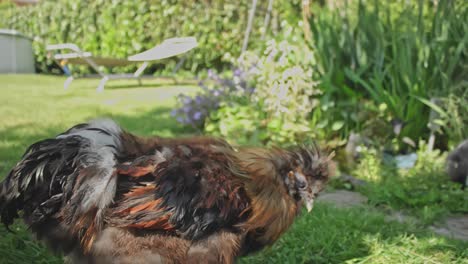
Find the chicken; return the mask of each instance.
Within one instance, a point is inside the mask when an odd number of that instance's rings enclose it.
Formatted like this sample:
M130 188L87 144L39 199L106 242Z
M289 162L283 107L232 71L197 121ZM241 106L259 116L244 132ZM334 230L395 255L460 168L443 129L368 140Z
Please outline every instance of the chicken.
M468 184L468 140L464 140L466 141L461 142L457 147L448 154L446 162L447 166L447 172L450 178L454 182L461 183L463 189L465 189Z
M22 218L34 233L52 249L63 253L74 263L233 263L239 257L259 250L274 243L290 226L304 204L309 212L312 208L314 199L327 182L329 157L321 154L316 147L298 147L290 149L243 148L235 149L221 139L202 137L176 139L138 137L124 131L112 120L102 119L75 126L54 138L41 141L31 145L0 186L0 206L1 220L8 228L22 211Z

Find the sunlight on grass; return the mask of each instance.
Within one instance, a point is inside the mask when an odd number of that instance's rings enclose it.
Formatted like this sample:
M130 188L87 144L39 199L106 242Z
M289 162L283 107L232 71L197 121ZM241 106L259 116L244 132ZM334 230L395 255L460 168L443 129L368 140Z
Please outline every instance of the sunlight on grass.
M370 235L363 238L363 240L365 245L369 247L370 255L357 262L358 263L443 263L466 263L467 251L463 252L459 255L456 254L456 249L454 246L448 245L444 238L436 237L429 237L419 238L414 235L402 235L395 238L386 240L379 235Z

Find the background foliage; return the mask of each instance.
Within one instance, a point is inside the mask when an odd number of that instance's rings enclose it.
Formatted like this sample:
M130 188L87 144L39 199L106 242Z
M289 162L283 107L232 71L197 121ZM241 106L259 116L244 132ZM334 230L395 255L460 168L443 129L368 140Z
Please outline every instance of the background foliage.
M356 188L368 197L371 204L388 209L398 210L402 210L406 212L412 212L421 221L426 224L430 224L444 215L451 213L468 213L468 206L466 192L460 188L460 185L447 181L445 174L445 162L446 154L439 151L429 151L424 143L420 143L421 148L417 151L418 159L414 167L407 169L399 169L391 158L386 157L372 149L365 149L361 152L362 158L359 164L352 172L354 176L367 182L367 184Z
M446 98L450 95L462 95L468 88L466 78L468 71L467 56L468 32L468 6L465 1L439 1L437 5L430 1L352 1L348 6L344 0L341 8L323 10L317 13L311 23L313 38L310 44L316 51L319 69L322 79L321 87L325 92L322 101L323 105L335 104L333 108L327 108L327 117L344 120L343 133L362 125L368 117L365 113L370 111L358 103L369 99L375 106L382 105L385 109L386 120L401 120L405 125L399 138L407 136L416 142L421 138L427 138L430 106L424 102L433 98ZM468 137L468 130L465 128L456 135L452 134L453 122L447 121L444 131L456 141ZM457 102L448 100L443 108L453 108Z
M207 121L206 131L241 144L270 143L283 145L314 138L309 118L311 112L317 105L317 99L312 98L318 94L319 90L315 89L316 84L313 80L311 70L306 68L312 57L311 53L296 46L289 44L285 41L278 43L270 40L262 56L256 56L253 52L248 52L242 55L237 62L238 66L238 71L243 72L238 78L247 78L241 83L254 85L255 89L250 89L239 86L235 89L228 100L220 105L220 109L210 115Z
M284 27L279 35L282 40L273 52L271 47L262 45L241 57L259 66L257 71L246 71L248 79L255 89L253 97L237 100L249 105L233 106L233 100L227 97L223 107L216 106L213 114L204 116L211 117L207 131L214 131L213 123L220 122L217 126L225 129L218 135L229 136L230 130L241 143L252 142L239 137L240 132L253 133L257 141L267 139L281 144L302 139L286 130L309 133L309 137L321 139L334 147L344 144L350 133L359 133L370 140L375 147L395 153L414 151L421 139L428 140L431 126L437 134L436 147L446 149L468 137L467 116L468 112L464 102L468 95L468 65L467 61L468 51L468 5L463 1L442 1L437 4L431 1L341 1L331 6L313 5L313 13L310 20L311 36L308 40L297 27ZM271 94L281 95L281 89L289 85L290 89L286 92L287 96L280 99ZM283 112L283 117L271 120L274 110ZM305 110L298 103L310 107ZM249 120L257 120L252 127ZM283 60L279 54L288 54ZM285 76L293 72L295 77ZM278 127L272 130L263 127ZM272 60L277 55L279 60Z
M0 17L0 23L3 27L15 29L35 38L34 48L37 62L37 68L43 72L49 72L53 63L48 59L44 48L46 44L72 42L84 49L100 56L109 56L119 58L123 58L150 48L167 38L187 36L196 36L200 46L188 58L185 68L194 71L213 67L219 69L227 67L227 62L230 58L239 56L246 26L250 1L235 2L222 0L210 1L176 1L166 0L158 1L146 0L142 1L96 0L73 1L65 0L44 0L38 5L27 7L11 7L2 9ZM270 26L266 33L270 36L275 34L282 26L286 20L284 16L291 12L300 1L275 1L276 7L272 10L283 10L273 12ZM259 1L250 42L250 47L258 46L260 38L264 30L264 17L267 10L267 1ZM152 72L155 68L151 68L147 71Z

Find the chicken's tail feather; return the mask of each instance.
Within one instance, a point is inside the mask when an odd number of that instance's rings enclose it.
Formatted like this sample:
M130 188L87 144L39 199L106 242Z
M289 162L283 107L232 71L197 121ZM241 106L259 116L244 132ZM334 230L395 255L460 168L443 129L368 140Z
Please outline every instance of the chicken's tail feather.
M22 158L10 172L6 178L1 184L0 189L0 204L1 220L4 225L8 226L12 224L15 218L17 218L20 210L26 209L32 213L33 210L43 210L41 203L46 202L56 186L55 177L58 172L65 174L67 169L66 162L59 162L61 159L66 160L76 155L77 151L70 151L78 147L79 141L75 138L64 141L56 139L49 139L38 142L30 146L25 153ZM26 201L30 202L27 206Z
M0 185L0 212L1 222L6 226L11 225L21 210L25 212L23 216L26 222L33 230L52 218L61 220L70 232L78 234L87 232L79 224L85 222L82 216L88 216L97 222L95 226L99 227L104 209L111 203L115 193L117 180L114 174L114 168L116 164L116 158L121 150L121 128L111 120L104 119L78 125L52 139L47 139L36 143L30 146L22 158L10 172L4 181ZM94 215L89 214L96 211Z

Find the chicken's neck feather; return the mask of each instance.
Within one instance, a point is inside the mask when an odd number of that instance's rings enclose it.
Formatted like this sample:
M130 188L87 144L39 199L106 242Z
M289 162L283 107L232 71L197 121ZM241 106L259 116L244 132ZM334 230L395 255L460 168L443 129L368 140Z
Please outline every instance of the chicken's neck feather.
M299 207L296 200L288 194L287 190L284 183L284 178L279 169L282 165L281 163L287 161L287 153L279 150L269 150L268 149L244 149L239 151L237 156L242 168L249 176L250 180L245 182L245 186L247 193L251 199L251 213L249 219L241 226L249 232L258 233L256 238L258 242L265 245L271 244L281 236L293 222L295 217L298 213Z

